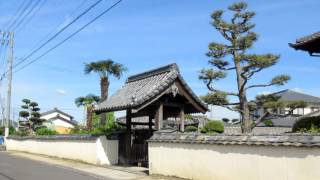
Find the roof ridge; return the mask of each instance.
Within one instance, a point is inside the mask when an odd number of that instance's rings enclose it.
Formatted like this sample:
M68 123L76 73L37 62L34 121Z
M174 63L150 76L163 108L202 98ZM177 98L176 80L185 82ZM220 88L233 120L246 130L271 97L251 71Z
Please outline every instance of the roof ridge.
M310 35L307 35L296 40L296 43L303 43L303 42L312 40L316 38L320 37L320 31L316 32Z
M147 71L130 76L128 78L126 82L126 83L135 81L143 79L148 77L153 76L164 73L165 72L173 71L174 70L178 72L179 74L179 69L176 63L171 63L173 64L170 64L157 68Z

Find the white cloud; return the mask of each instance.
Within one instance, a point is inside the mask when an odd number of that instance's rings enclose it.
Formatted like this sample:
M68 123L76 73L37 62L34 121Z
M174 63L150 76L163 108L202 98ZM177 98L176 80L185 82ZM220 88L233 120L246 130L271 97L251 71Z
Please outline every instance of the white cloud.
M56 92L57 94L62 95L66 95L67 93L65 90L61 89L57 89Z

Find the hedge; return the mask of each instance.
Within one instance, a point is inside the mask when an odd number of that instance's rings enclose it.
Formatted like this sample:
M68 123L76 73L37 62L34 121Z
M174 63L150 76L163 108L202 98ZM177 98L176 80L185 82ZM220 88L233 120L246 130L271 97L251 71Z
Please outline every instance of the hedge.
M186 126L185 131L186 132L194 132L198 131L198 128L194 126Z
M224 123L221 121L211 120L213 121L209 121L202 129L201 132L204 133L223 133L224 131Z
M296 121L292 129L293 132L320 132L320 116L316 116L312 117L308 117L302 118Z

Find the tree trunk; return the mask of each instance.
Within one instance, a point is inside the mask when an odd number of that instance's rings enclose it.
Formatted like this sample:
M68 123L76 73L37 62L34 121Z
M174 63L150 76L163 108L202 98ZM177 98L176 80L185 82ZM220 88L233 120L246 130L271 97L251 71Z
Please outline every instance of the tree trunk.
M87 114L87 129L90 130L92 129L92 120L93 122L92 117L92 112L93 114L92 108L93 107L89 106L87 108L86 106Z
M105 101L106 99L107 101L108 96L109 82L108 77L102 77L100 81L101 93L101 102ZM102 126L106 124L106 115L107 114L104 113L100 114L100 125L102 125Z
M234 51L233 56L234 60L236 69L237 81L239 95L238 96L239 100L239 104L241 120L241 127L242 133L249 134L247 133L251 133L252 129L252 120L250 117L250 113L246 95L245 86L246 81L245 80L243 76L242 77L243 70L241 66L238 54L235 52Z

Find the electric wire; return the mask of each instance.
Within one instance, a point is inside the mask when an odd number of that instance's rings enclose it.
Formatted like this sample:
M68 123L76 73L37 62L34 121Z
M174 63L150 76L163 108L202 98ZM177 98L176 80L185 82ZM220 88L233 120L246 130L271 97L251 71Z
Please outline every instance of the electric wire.
M73 33L63 40L52 47L36 58L31 61L20 68L14 71L13 73L16 73L20 71L30 65L34 63L46 55L50 52L66 42L66 41L70 39L74 36L80 32L88 26L94 22L102 16L108 12L120 3L123 0L120 0L118 1L108 8L101 13L86 24ZM4 79L3 78L2 76L0 80Z
M9 26L10 27L6 28L9 32L12 28L13 27L17 24L16 23L20 21L20 19L22 16L26 11L32 3L34 1L32 0L28 1L27 2L27 3L21 11L19 12L17 16L14 20Z
M21 10L26 2L28 1L26 0L24 0L20 5L16 11L12 17L11 15L11 18L6 23L2 29L3 30L7 29L7 26L9 26L17 15Z
M69 23L62 28L50 38L42 44L42 45L35 49L33 51L23 58L17 63L13 65L13 68L15 68L21 64L29 58L34 54L41 49L55 38L70 26L73 24L83 16L86 14L101 2L103 0L98 0L83 12L74 19Z
M37 7L36 10L35 8L33 12L32 10L32 13L25 21L16 31L15 29L15 35L16 35L23 30L23 28L27 26L33 19L41 9L47 1L48 0L41 0L43 1L39 0L41 1Z

